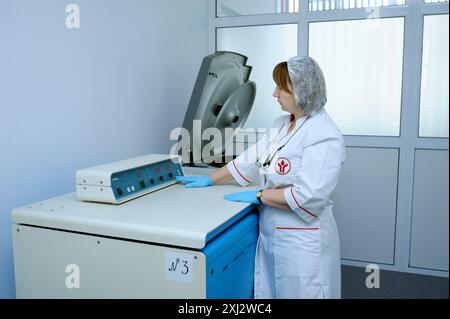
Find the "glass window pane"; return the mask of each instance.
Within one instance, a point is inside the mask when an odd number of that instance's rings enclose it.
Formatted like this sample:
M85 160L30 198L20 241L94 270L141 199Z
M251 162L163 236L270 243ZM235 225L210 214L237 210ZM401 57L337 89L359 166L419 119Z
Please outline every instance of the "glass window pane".
M257 93L252 111L249 116L244 128L262 128L270 126L276 117L283 114L278 103L272 95L275 85L272 79L272 72L275 65L297 54L297 24L289 24L285 25L280 25L245 27L221 28L217 29L217 50L231 51L240 53L248 57L247 64L253 67L250 80L256 82L257 88Z
M245 15L268 14L289 13L293 13L298 12L299 6L299 0L216 0L217 12L217 17L238 16Z
M309 11L317 11L338 10L342 10L362 8L373 8L390 6L403 5L405 4L405 0L309 0Z
M448 15L441 15L425 16L424 21L423 49L422 60L422 78L419 135L422 137L449 137L449 36L449 16Z
M317 60L323 71L327 82L328 102L326 108L344 134L351 135L399 136L400 126L402 77L404 18L384 18L382 19L371 19L329 22L311 23L309 27L309 55Z

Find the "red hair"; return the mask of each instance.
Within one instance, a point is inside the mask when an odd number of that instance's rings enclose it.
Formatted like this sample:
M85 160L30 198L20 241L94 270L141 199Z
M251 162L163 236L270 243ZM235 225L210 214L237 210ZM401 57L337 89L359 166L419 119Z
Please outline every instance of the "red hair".
M282 89L286 91L290 94L292 94L291 89L290 91L289 85L293 86L292 85L289 75L287 62L280 62L280 63L276 65L273 71L273 79L277 85L278 86Z

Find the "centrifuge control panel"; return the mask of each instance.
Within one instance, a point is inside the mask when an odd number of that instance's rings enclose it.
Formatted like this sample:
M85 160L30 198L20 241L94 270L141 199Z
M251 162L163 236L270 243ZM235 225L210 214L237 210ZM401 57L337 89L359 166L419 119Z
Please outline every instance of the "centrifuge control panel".
M150 154L143 156L97 166L78 170L76 174L76 178L77 200L107 203L119 204L132 199L168 186L177 183L176 176L183 176L183 171L181 165L181 156Z
M118 200L125 198L129 196L134 196L138 193L145 192L150 189L159 187L170 182L175 182L175 176L183 176L183 172L179 163L175 163L170 160L166 160L161 162L149 164L149 165L124 171L115 173L111 177L111 185L115 198Z

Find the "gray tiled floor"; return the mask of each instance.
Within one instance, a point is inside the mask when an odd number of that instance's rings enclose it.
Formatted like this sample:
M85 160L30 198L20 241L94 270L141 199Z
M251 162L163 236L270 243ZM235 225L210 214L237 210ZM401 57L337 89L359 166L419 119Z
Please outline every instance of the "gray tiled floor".
M403 298L407 299L411 298L416 299L449 299L449 279L440 277L419 275L415 274L387 271L381 270L380 275L380 288L368 289L365 284L366 278L369 274L365 272L365 268L345 266L342 267L342 299L366 299L370 298L383 299L394 299Z

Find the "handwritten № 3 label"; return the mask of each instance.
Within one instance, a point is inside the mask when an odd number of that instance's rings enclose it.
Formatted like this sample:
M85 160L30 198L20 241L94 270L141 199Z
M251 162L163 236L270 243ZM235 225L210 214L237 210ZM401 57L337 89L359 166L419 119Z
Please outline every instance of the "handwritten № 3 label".
M165 273L168 280L187 282L191 283L193 280L193 255L185 254L174 251L165 251Z

